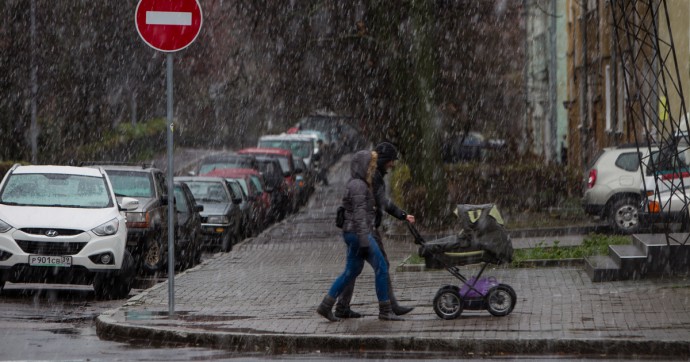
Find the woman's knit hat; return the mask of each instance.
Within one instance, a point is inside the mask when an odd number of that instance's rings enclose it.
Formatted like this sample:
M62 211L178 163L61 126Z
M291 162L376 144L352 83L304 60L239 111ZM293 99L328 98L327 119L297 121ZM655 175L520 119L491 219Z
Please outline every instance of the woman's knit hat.
M378 165L381 166L392 160L399 160L397 148L392 144L388 142L381 142L375 147L375 151L378 155Z

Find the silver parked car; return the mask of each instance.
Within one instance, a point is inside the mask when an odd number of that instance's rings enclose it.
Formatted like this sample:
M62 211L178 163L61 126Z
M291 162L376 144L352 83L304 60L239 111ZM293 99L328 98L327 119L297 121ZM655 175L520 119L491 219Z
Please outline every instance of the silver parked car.
M631 234L637 232L640 228L638 211L642 200L640 190L643 173L648 175L648 170L640 170L640 159L649 159L649 147L640 147L639 152L636 145L603 149L594 159L584 181L584 193L581 203L586 213L597 216L607 220L616 233ZM659 149L652 147L652 152ZM649 164L643 161L643 165Z

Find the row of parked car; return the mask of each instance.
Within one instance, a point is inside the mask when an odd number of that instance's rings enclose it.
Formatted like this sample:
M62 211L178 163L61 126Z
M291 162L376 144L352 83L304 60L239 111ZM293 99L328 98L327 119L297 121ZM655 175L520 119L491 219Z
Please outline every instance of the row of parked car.
M645 231L653 231L656 226L661 225L690 232L690 218L688 206L690 202L690 171L689 160L690 146L681 140L673 145L667 145L661 148L657 145L625 145L603 149L594 159L584 182L584 194L582 200L582 206L587 213L608 220L615 233L630 234Z
M174 195L169 195L165 172L151 165L136 165L105 162L68 166L42 165L15 165L5 175L0 186L0 292L6 282L92 284L98 297L121 298L127 296L136 275L166 272L168 257L168 206L173 201L176 212L173 216L176 267L183 269L194 265L200 261L204 247L229 251L235 243L246 237L255 235L272 223L281 220L304 204L314 188L319 167L329 167L346 148L341 145L352 142L350 138L338 138L342 133L307 128L299 123L292 134L262 136L256 146L232 152L218 152L202 159L193 170L174 177ZM318 140L325 144L319 148Z

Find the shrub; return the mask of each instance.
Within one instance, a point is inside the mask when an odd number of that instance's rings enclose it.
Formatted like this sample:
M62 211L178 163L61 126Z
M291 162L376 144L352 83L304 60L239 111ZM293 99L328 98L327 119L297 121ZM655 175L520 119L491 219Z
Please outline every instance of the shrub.
M582 174L577 170L553 163L549 164L538 160L528 160L510 164L470 162L444 165L445 178L447 182L447 192L448 212L452 211L454 204L478 204L495 203L503 213L510 214L547 211L551 208L565 205L575 198L580 198ZM390 194L395 203L415 215L424 215L426 190L423 186L411 184L409 167L401 162L391 173ZM441 218L442 223L446 225L454 220L451 214L445 214Z

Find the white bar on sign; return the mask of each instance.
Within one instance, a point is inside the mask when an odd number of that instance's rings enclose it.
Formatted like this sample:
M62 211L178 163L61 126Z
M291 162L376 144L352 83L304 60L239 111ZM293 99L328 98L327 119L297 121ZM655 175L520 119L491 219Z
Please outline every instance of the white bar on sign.
M146 24L153 25L171 25L188 26L192 24L192 13L188 12L173 12L151 11L146 11Z

